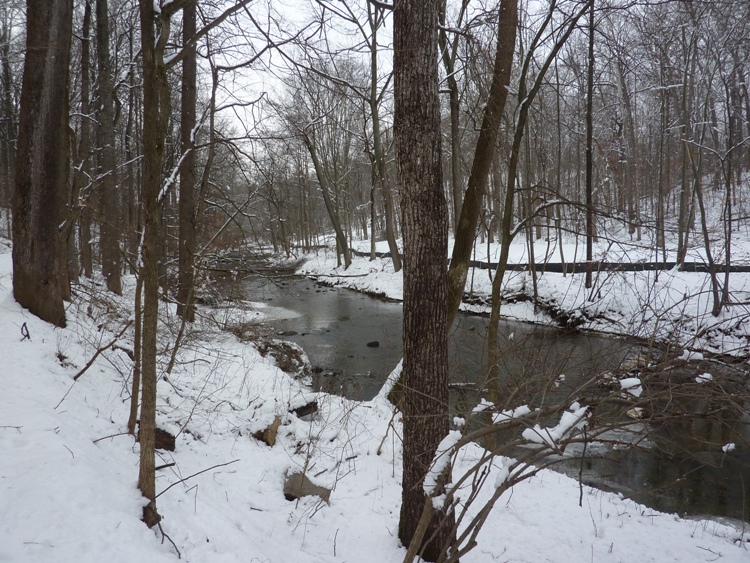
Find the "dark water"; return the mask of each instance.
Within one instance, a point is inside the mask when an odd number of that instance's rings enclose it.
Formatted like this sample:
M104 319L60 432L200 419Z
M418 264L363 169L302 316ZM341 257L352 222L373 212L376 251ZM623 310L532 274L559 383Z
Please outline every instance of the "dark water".
M729 421L701 421L659 430L639 448L616 449L591 447L585 458L566 461L555 468L594 486L615 491L658 510L686 515L714 515L750 521L750 468L748 412ZM252 278L244 281L244 292L249 299L267 304L271 330L302 346L319 371L314 383L319 389L362 401L374 397L402 355L402 304L387 302L348 290L325 287L305 278L282 278ZM503 353L499 379L507 407L567 401L577 381L614 369L644 354L642 346L626 340L564 331L525 323L505 321L500 324ZM452 388L452 409L460 415L478 403L479 389L484 387L487 318L461 315L452 331L449 351ZM720 446L732 440L738 441L736 451L723 453ZM669 449L660 443L659 436L671 445Z

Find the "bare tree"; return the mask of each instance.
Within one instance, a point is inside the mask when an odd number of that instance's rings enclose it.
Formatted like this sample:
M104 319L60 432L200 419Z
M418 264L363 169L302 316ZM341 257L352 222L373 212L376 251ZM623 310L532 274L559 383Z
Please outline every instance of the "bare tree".
M466 282L473 245L485 193L498 139L501 120L508 94L515 44L518 21L518 0L503 0L499 9L497 39L492 81L475 150L471 172L460 210L460 217L457 221L455 240L448 276L449 290L448 305L449 321L451 325L460 306ZM455 154L451 157L456 160L459 155ZM455 152L457 147L454 141L453 146Z
M180 128L182 160L180 171L178 276L177 313L188 322L192 322L195 316L194 303L194 261L196 249L196 229L198 218L196 212L195 194L197 181L194 142L196 115L196 49L194 45L189 47L183 61L183 69L181 99L181 115ZM183 10L183 44L188 45L196 30L196 0L190 0Z
M404 244L404 358L402 379L403 445L402 501L399 529L400 540L427 561L436 561L444 546L451 540L447 535L451 526L445 525L446 515L434 509L423 488L423 484L438 445L448 432L447 279L447 251L448 217L442 182L440 117L438 93L437 44L438 0L396 3L394 13L394 96L395 104L394 127L398 181L401 197Z

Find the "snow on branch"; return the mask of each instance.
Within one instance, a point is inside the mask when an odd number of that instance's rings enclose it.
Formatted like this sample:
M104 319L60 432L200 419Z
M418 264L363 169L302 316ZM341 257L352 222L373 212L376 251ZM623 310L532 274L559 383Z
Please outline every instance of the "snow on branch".
M538 444L547 445L556 448L559 442L566 437L574 430L579 430L585 427L587 423L587 417L588 407L582 407L576 402L571 405L570 409L562 414L560 421L555 427L549 428L543 428L538 424L523 431L522 437L527 440Z
M425 494L429 497L433 497L433 506L437 509L441 509L445 499L445 495L434 497L440 478L448 466L455 449L456 444L462 439L462 432L454 430L449 432L439 445L436 450L435 456L428 472L424 479L423 487Z
M500 424L507 423L515 419L526 415L531 413L531 409L526 405L522 405L516 408L508 410L504 410L498 413L493 414L492 418L493 424Z

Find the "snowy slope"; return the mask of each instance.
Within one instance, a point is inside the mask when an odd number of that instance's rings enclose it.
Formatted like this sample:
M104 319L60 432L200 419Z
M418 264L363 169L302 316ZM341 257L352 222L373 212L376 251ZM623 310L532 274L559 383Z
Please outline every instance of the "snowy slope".
M304 383L278 370L269 356L262 357L253 346L219 330L221 323L204 315L180 355L174 373L159 382L158 425L178 434L176 452L159 452L156 464L176 464L158 472L157 490L165 491L157 500L167 538L139 522L143 503L137 489L138 443L124 433L128 410L129 358L125 352L111 347L73 385L73 378L103 344L109 343L132 312L132 286L127 284L124 298L113 298L94 286L82 287L68 311L68 329L54 329L21 309L12 298L9 249L0 252L0 382L0 562L97 563L101 561L143 563L174 561L259 563L342 562L380 563L401 561L406 553L397 540L401 466L397 419L391 429L392 409L382 398L362 404L331 396L318 396L320 416L303 421L288 411L312 398ZM583 507L578 507L579 487L574 480L545 470L503 497L479 537L479 547L462 561L567 562L580 561L737 562L750 560L749 534L730 525L660 514L610 493L584 488ZM284 472L303 468L316 483L333 488L329 505L311 496L289 503L281 492ZM277 414L282 420L278 442L272 448L251 437ZM481 454L478 445L462 449L457 475ZM160 350L168 351L174 335L163 325ZM133 344L129 332L117 343L126 349ZM22 340L21 326L25 323L32 340ZM164 306L165 318L174 312Z

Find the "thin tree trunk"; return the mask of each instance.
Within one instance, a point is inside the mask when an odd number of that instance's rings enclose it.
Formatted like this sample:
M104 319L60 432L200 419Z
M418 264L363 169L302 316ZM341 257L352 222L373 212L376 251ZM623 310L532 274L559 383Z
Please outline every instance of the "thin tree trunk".
M336 234L337 247L344 256L345 268L348 268L351 264L351 252L335 206L330 194L330 183L318 157L316 149L312 141L305 135L303 138L305 144L309 151L320 186L326 208L333 227Z
M446 0L442 0L439 15L441 27L439 34L439 46L449 92L449 99L451 134L451 189L453 208L454 232L458 230L459 218L461 216L462 198L461 163L460 122L460 107L458 82L455 77L455 63L460 35L456 33L453 42L449 43L445 29L446 25ZM455 27L460 27L468 4L468 0L462 0L458 18Z
M500 10L498 25L498 37L493 72L493 78L476 147L469 180L456 230L455 239L448 275L448 304L449 324L452 324L459 309L465 288L472 248L490 171L492 166L502 116L508 93L518 20L518 0L503 0Z
M148 502L143 509L143 521L150 527L158 524L161 519L156 507L155 472L155 424L157 385L157 331L159 276L158 272L160 215L158 198L160 189L161 168L166 134L166 120L164 114L168 112L168 98L162 98L162 89L166 88L164 70L157 55L154 37L155 28L153 4L150 0L140 0L140 10L143 75L143 175L141 189L144 231L141 253L141 275L143 279L143 312L141 362L142 392L140 426L140 442L139 489Z
M4 166L5 170L0 198L0 205L6 209L6 218L8 237L12 236L11 231L11 206L13 188L15 180L16 150L17 134L16 110L12 94L14 87L11 66L11 57L10 48L12 32L10 22L4 21L0 38L0 62L2 66L2 98L0 102L2 106L0 128L3 132L3 138L4 144L1 148L2 152L0 159Z
M590 5L588 49L587 92L586 121L586 258L587 264L585 282L586 289L592 288L593 248L594 228L593 199L593 103L594 57L594 34L595 30L594 13L594 0L591 0Z
M97 121L98 175L100 182L100 197L102 221L100 234L101 240L102 272L109 290L117 294L122 293L121 274L121 257L119 244L120 224L120 214L119 195L117 189L115 134L114 125L114 94L112 64L109 46L110 39L108 5L108 0L96 0L98 84L97 93Z
M394 208L392 191L387 179L385 155L383 150L379 111L379 98L377 90L378 85L377 36L377 30L379 26L377 14L372 11L380 9L368 3L368 15L372 36L370 40L371 76L369 102L373 132L373 149L377 184L383 197L385 205L386 237L390 251L394 272L400 272L402 264L394 228Z

